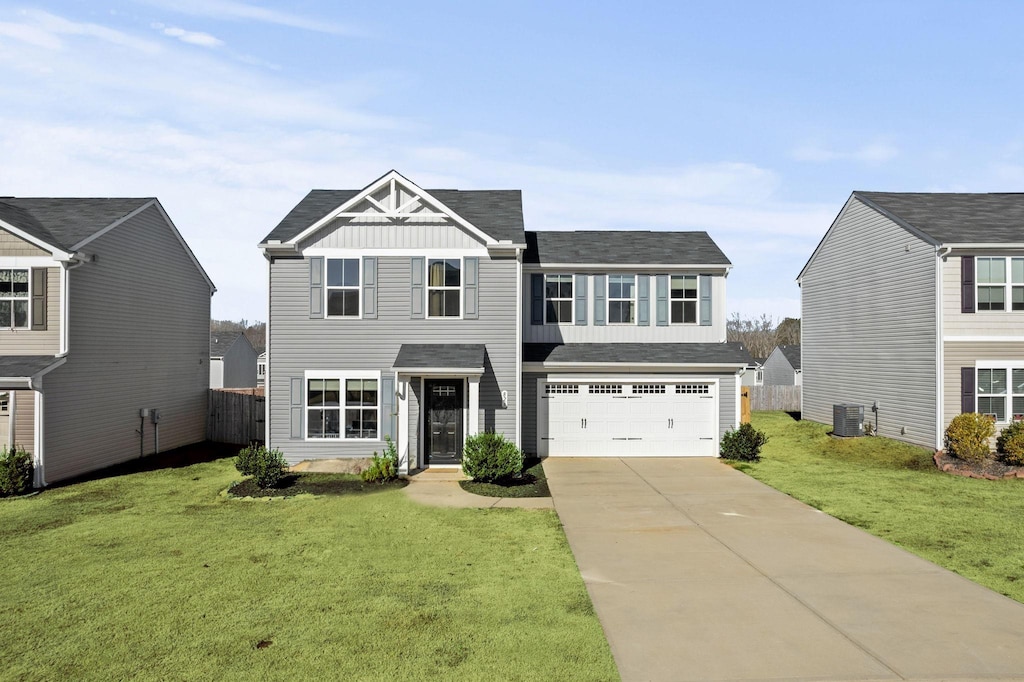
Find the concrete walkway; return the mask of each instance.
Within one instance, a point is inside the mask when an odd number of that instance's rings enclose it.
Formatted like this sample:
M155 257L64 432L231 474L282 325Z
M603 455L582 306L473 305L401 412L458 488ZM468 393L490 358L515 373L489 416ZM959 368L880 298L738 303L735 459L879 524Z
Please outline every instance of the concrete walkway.
M487 497L470 493L462 489L458 482L466 478L458 469L429 468L412 473L408 478L410 484L402 490L408 497L423 504L444 507L475 508L516 508L553 509L552 498L509 498Z
M659 459L566 459L547 459L544 464L556 508L624 680L869 680L1024 679L1024 606L802 504L711 458Z

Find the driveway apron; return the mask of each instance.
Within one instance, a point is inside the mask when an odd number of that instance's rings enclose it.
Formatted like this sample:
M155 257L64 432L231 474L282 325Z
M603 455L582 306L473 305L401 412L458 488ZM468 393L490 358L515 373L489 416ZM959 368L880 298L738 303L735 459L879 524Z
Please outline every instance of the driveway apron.
M853 680L1024 679L1024 606L816 510L710 458L650 459L549 458L544 464L554 504L624 680Z

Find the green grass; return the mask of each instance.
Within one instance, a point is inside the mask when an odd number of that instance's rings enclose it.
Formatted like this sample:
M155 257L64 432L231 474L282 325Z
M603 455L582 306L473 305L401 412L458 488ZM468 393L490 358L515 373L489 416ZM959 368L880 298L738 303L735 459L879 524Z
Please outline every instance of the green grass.
M827 435L831 427L811 422L797 422L783 412L754 413L752 425L770 435L759 463L734 463L735 467L783 492L1018 601L1024 601L1024 480L989 481L964 478L939 472L932 460L932 451L883 438L834 439Z
M365 482L358 474L325 473L319 472L303 472L285 474L275 488L259 488L252 477L247 477L231 486L228 490L229 494L235 497L287 497L305 494L314 495L352 495L376 493L389 489L406 487L408 481L401 479L385 482Z
M253 501L233 500L219 494L238 476L229 458L212 462L79 483L28 498L0 501L0 678L33 680L80 679L618 679L611 654L555 514L551 511L441 509L413 504L399 489L348 496Z
M470 480L466 481L460 481L460 486L465 490L474 494L490 497L520 498L537 497L551 497L541 460L526 460L522 478L500 483L487 483Z

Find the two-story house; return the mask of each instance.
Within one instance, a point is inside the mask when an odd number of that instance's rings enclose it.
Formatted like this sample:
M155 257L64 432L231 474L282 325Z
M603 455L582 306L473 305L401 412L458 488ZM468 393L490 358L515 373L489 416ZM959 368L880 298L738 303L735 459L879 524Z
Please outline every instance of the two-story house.
M487 430L502 433L528 452L546 455L714 455L721 432L738 424L738 374L750 359L741 346L725 342L725 277L731 265L705 233L593 232L526 232L519 190L424 190L393 170L361 190L312 190L259 245L269 262L269 310L266 389L268 400L267 441L293 462L311 458L365 457L389 436L397 442L401 470L459 463L465 436Z
M209 331L210 299L215 288L157 199L7 198L0 199L0 393L0 428L1 446L21 446L33 454L37 487L131 459L204 440L209 376Z
M943 448L944 431L953 417L962 412L991 413L999 428L1024 415L1024 194L892 193L854 191L799 275L802 297L803 417L829 424L834 403L862 404L879 434L936 449Z

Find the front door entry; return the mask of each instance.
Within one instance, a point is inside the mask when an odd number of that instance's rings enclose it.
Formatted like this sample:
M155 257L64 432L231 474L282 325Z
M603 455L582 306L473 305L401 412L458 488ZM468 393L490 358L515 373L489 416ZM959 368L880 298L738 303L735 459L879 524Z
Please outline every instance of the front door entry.
M463 381L459 379L425 380L425 391L427 398L425 428L426 426L425 451L427 464L458 464L461 460L463 436L462 414L463 410Z

